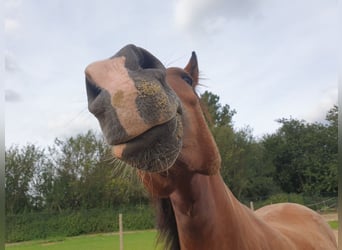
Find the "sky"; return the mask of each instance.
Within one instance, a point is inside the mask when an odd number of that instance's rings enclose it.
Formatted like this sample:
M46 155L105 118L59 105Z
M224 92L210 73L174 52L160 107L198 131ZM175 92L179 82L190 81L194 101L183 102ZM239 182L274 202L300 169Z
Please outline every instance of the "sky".
M94 0L4 0L4 26L5 40L4 44L5 84L5 147L16 145L21 146L31 143L44 147L52 145L55 138L63 139L90 130L100 131L98 121L88 112L84 77L84 68L93 61L109 58L124 46L131 43L146 49L158 58L167 67L173 66L185 67L193 50L197 54L203 86L198 89L200 94L206 90L219 95L221 105L227 104L237 112L233 119L235 128L240 129L249 126L257 138L276 131L279 126L276 120L282 118L302 119L308 122L322 122L328 110L337 104L338 87L337 80L338 63L337 54L337 0L304 0L300 1L260 0L171 0L167 1L147 0L136 1Z

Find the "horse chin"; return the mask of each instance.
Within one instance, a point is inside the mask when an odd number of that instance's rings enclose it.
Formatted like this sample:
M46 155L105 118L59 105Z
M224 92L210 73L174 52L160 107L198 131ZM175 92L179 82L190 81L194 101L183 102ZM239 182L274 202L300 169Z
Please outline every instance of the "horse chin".
M165 123L152 128L140 135L124 143L115 145L112 148L113 156L138 169L149 172L162 172L167 170L173 166L179 154L182 147L183 126L181 120L181 115L177 113L177 115L169 121Z

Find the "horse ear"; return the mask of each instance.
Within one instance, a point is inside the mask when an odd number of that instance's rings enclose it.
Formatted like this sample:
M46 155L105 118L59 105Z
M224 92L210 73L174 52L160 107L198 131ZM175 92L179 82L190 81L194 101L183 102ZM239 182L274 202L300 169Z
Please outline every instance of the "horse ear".
M197 57L195 52L192 52L191 58L190 59L188 63L184 69L186 72L190 74L193 80L193 85L191 86L195 87L198 83L199 79L199 73Z

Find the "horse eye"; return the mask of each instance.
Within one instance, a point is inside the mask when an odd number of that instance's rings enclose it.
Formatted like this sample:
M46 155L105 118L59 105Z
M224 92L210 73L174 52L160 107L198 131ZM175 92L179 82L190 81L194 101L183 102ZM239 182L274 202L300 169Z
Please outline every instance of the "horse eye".
M193 85L193 81L192 78L186 75L185 75L183 76L182 77L182 78L185 82L191 86Z

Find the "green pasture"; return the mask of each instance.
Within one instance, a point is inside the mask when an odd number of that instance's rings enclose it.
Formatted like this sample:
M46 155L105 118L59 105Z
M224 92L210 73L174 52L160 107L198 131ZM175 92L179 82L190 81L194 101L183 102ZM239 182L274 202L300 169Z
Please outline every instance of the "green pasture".
M71 250L119 250L119 234L99 234L97 235L90 235L86 236L70 237L63 239L44 240L10 244L6 245L6 250ZM155 248L156 236L156 231L152 230L144 231L130 232L124 233L124 250L150 250L154 249L161 250L162 247Z
M338 221L329 221L328 223L332 229L337 230L338 230Z
M97 234L95 235L86 235L74 237L50 239L51 240L41 240L19 243L7 244L5 249L12 250L95 250L119 250L119 234ZM156 249L156 230L147 230L145 231L128 232L124 233L124 250L151 250L153 249L160 250L163 248L159 245ZM328 222L332 229L338 230L338 221L332 221Z

